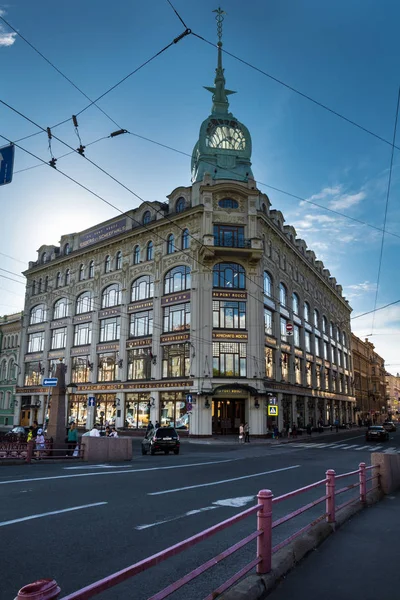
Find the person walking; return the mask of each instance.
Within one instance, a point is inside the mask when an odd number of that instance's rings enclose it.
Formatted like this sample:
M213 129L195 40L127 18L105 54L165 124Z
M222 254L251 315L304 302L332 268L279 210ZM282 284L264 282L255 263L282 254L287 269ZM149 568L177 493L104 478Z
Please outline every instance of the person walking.
M158 419L155 424L155 429L160 428L160 423L159 425Z
M146 430L147 432L151 430L152 429L154 429L154 426L151 420L150 420L147 426L147 430Z
M292 438L296 439L297 437L297 428L295 423L293 423L292 428Z
M76 426L74 422L72 422L68 431L67 440L68 447L68 451L67 456L72 456L76 446L78 443L78 432Z
M339 428L339 420L337 417L335 420L335 424L336 432L338 432Z
M306 428L307 433L310 437L311 439L312 435L312 428L311 423L308 423L308 424Z
M244 443L244 427L243 423L241 423L239 429L239 443Z
M249 425L247 421L244 426L244 442L246 443L250 443L250 436Z
M94 424L92 429L90 430L89 435L91 437L100 437L100 433L98 428L99 426L98 424Z
M45 439L43 433L43 431L40 427L37 431L37 434L35 439L36 441L36 456L37 460L41 460L41 453L45 448Z

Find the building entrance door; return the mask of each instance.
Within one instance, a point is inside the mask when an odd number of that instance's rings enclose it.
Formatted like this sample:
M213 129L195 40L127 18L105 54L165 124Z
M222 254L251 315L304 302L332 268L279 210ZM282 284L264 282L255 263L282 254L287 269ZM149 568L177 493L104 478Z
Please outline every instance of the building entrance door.
M240 424L245 422L245 399L213 399L212 406L212 433L217 434L238 434Z

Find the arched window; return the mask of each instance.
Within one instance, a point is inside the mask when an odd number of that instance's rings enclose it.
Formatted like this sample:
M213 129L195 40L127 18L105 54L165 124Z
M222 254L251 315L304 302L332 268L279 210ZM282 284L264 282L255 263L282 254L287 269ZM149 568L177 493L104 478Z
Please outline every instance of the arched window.
M191 272L189 267L185 266L177 266L172 269L165 274L164 281L164 294L168 294L182 291L190 289L191 281Z
M42 264L45 264L47 261L47 253L45 252L43 252L41 259Z
M330 335L332 339L334 336L334 326L332 320L330 323Z
M48 282L49 278L47 275L45 278L44 289L44 291L47 291L48 289Z
M143 221L142 219L143 225L146 225L151 222L151 215L150 211L146 211L143 215Z
M67 269L65 273L65 284L66 286L70 284L70 269Z
M1 380L5 380L6 379L7 363L5 359L4 359L1 364L0 376ZM3 397L4 396L1 396L1 400ZM3 394L3 392L0 393Z
M93 309L93 302L92 295L90 291L84 291L77 297L76 302L76 315L91 312Z
M35 279L32 283L32 295L35 295L36 293L36 283Z
M176 201L175 208L176 213L180 213L180 212L184 211L186 202L185 199L186 198L181 197Z
M266 271L264 271L264 294L268 296L268 297L272 297L273 293L272 291L273 289L273 284L271 275Z
M263 213L267 214L267 208L265 203L263 203L261 208Z
M135 302L141 300L153 298L154 294L154 285L153 278L149 275L143 275L133 281L131 288L131 302Z
M89 265L88 278L90 279L94 277L94 260L90 261Z
M167 237L167 254L172 254L175 250L174 236L175 235L171 234Z
M40 278L38 284L38 293L40 294L42 291L42 278Z
M317 309L314 309L314 314L313 312L314 320L314 327L317 329L319 329L319 313Z
M307 322L311 321L310 320L310 307L308 303L309 302L304 302L304 320Z
M147 245L146 253L146 257L147 261L153 260L153 249L154 249L152 240L151 242L150 240Z
M102 297L102 308L107 308L120 305L121 303L121 293L120 284L113 284L108 286L103 290Z
M31 325L39 323L46 321L46 308L44 304L41 304L36 306L31 309L30 314L29 324Z
M185 229L182 234L181 241L181 246L182 250L188 249L189 247L189 230L187 229Z
M347 348L347 337L345 332L343 330L342 337L342 343L343 347Z
M322 327L323 333L327 334L328 330L328 324L326 316L324 315L322 319Z
M69 255L70 253L70 247L69 243L67 243L64 245L64 249L63 251L64 255Z
M235 200L228 198L224 198L226 199L221 199L218 203L218 204L220 208L229 209L237 209L239 206L238 202Z
M136 265L140 263L140 247L141 246L137 245L134 247L133 256L133 264Z
M14 336L11 336L11 348L14 348Z
M338 325L336 328L336 341L340 343L340 331Z
M116 257L116 270L120 270L122 267L122 252L120 251L118 251Z
M104 272L107 273L111 272L111 260L110 255L107 255L105 259L104 268Z
M59 271L56 276L56 288L62 287L61 286L61 274Z
M84 266L85 265L81 264L79 270L79 281L83 281L84 279Z
M15 366L13 358L11 358L8 368L8 379L11 380L15 378Z
M68 316L68 303L66 298L60 298L60 299L56 301L54 305L53 318L54 320L63 318L67 316Z
M296 294L298 293L293 292L292 297L292 309L294 314L299 315L300 313L300 300L298 295Z
M245 289L245 269L241 265L234 263L217 263L213 269L213 287L216 288Z
M286 307L287 305L287 289L285 285L281 282L280 281L279 290L279 294L280 302L281 306Z

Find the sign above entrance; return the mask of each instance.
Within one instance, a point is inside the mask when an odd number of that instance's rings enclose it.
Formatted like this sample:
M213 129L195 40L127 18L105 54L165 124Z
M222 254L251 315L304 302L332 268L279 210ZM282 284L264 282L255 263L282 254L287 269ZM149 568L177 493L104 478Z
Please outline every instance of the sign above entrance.
M269 405L268 408L268 416L278 416L278 406L274 405Z

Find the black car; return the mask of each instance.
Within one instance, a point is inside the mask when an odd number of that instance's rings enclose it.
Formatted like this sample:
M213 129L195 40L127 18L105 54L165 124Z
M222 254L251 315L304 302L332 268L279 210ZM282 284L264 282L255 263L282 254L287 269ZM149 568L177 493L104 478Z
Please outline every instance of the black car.
M157 452L163 452L167 455L171 450L177 455L180 451L180 442L179 435L173 427L162 427L155 429L151 429L147 432L145 437L142 441L142 445L141 447L143 456L149 452L153 455Z
M366 441L388 441L389 439L389 433L382 426L378 426L374 425L375 426L369 426L366 432Z

